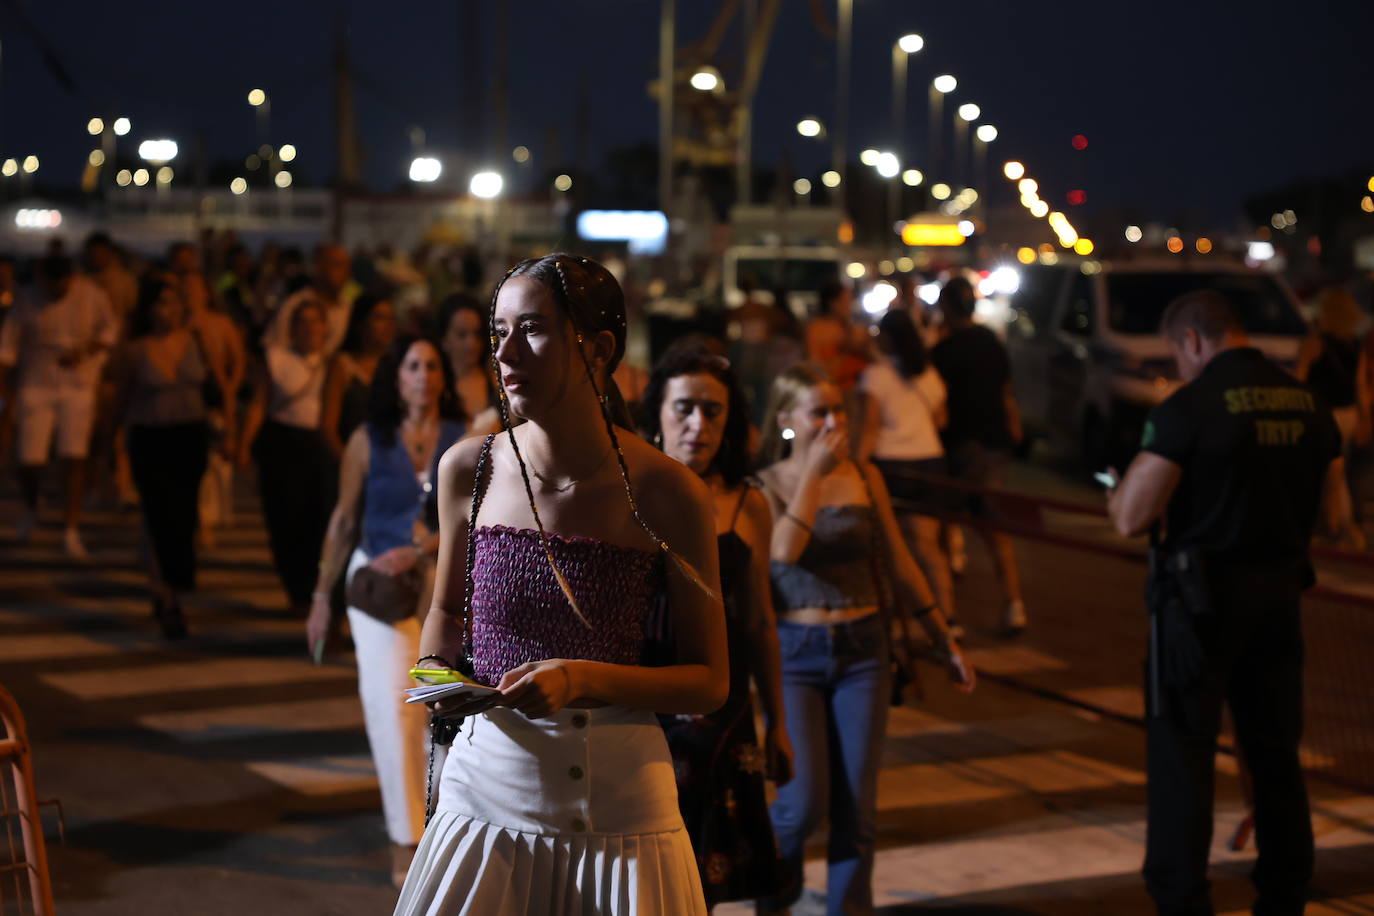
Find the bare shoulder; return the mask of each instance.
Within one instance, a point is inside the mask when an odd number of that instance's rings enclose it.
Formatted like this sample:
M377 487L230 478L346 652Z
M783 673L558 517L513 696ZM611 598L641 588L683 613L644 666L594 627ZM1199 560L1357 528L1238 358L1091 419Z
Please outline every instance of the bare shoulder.
M753 486L748 486L741 511L742 517L754 525L763 527L772 525L772 514L766 497L761 489Z
M667 456L635 434L618 429L617 435L623 451L637 500L656 528L678 528L688 517L710 519L712 500L708 487L690 468Z
M446 492L455 493L471 492L477 463L485 442L485 437L469 437L458 441L449 447L441 457L438 466L438 474L441 488Z
M768 466L757 472L755 476L761 485L760 494L766 505L776 505L780 506L784 504L783 494L788 491L788 482L780 462Z

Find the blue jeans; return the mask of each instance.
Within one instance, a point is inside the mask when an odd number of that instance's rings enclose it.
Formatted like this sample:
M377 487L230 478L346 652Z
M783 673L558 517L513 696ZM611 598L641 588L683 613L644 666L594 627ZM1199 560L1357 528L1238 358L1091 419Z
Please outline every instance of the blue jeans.
M827 895L829 916L872 913L873 907L871 884L875 849L877 779L890 695L887 640L879 613L849 623L831 626L778 623L786 724L795 752L794 776L778 793L770 813L784 864L784 896L772 903L780 907L794 902L801 892L805 841L827 813L829 818Z

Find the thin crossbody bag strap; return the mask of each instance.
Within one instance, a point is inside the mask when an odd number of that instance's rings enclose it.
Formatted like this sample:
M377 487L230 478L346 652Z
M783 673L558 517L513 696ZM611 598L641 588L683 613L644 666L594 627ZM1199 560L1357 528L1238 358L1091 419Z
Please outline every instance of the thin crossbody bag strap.
M461 672L469 677L473 676L472 643L472 608L475 522L485 493L487 465L490 449L495 436L488 434L480 451L474 475L473 490L467 526L466 582L463 609L463 641L462 654L454 663ZM439 745L450 746L456 734L462 719L441 718L431 713L430 727L431 731L426 782L425 823L426 828L434 814L433 799L435 747Z

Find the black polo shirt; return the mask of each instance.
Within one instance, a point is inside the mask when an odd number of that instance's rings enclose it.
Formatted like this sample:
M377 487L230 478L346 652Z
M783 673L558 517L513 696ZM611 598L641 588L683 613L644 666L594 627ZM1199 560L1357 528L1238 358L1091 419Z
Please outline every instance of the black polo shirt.
M1167 544L1197 546L1220 560L1248 565L1304 561L1321 504L1325 478L1331 462L1340 455L1341 438L1329 408L1307 387L1253 348L1237 348L1217 354L1197 377L1151 411L1144 430L1142 449L1169 459L1183 468L1182 478L1167 508Z

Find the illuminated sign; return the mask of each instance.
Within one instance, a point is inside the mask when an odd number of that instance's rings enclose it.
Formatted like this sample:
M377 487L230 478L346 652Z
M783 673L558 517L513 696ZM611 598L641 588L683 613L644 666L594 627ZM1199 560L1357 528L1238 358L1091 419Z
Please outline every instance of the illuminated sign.
M668 223L666 216L660 211L617 211L587 210L578 215L577 228L580 238L591 241L627 241L630 252L640 254L657 254L662 252L667 239Z
M957 224L923 223L909 222L902 227L901 236L903 243L909 246L958 246L965 244L966 238Z

